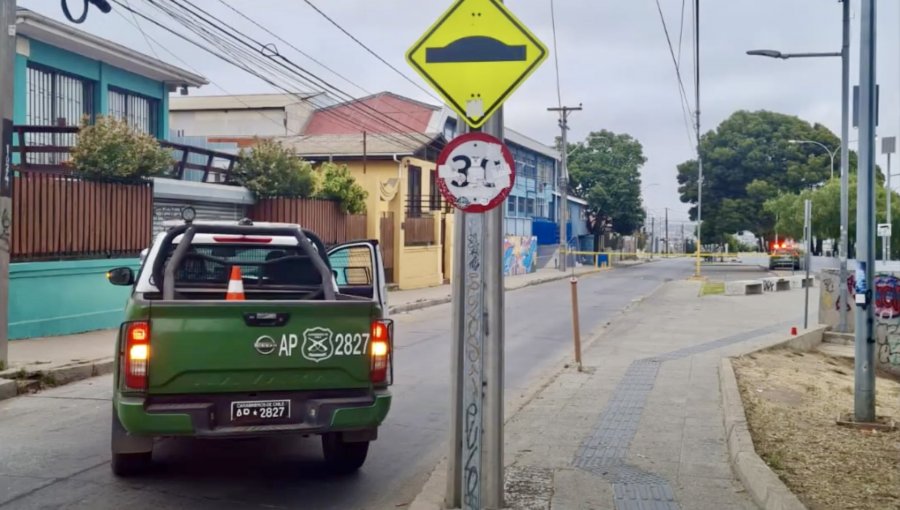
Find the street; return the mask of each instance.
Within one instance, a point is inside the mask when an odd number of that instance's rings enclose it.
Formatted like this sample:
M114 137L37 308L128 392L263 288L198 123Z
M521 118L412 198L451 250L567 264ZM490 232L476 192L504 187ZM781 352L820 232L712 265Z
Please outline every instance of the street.
M322 474L321 447L317 438L226 441L165 440L154 450L155 470L141 479L117 480L109 471L110 375L0 403L0 509L61 508L307 508L324 509L401 508L409 504L445 450L449 399L449 304L395 317L397 346L393 408L370 452L368 461L358 474L343 478ZM572 352L569 282L565 280L506 293L506 394L508 400L530 385L538 375ZM580 306L583 336L605 323L636 299L649 295L665 281L690 276L693 266L689 259L675 259L618 269L580 279Z

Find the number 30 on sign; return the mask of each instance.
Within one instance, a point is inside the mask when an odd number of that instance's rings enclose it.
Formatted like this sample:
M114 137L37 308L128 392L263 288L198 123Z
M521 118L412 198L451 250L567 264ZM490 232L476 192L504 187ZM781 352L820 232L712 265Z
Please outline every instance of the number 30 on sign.
M465 212L482 213L499 206L508 196L515 181L515 163L509 150L498 138L479 132L463 134L451 141L443 150L437 160L438 184L442 194L451 205Z

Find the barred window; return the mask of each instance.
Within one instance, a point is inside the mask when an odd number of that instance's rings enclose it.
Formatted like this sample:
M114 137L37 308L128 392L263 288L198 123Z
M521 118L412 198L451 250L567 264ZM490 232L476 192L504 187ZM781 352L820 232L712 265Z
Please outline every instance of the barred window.
M125 119L130 127L136 131L155 135L158 129L157 120L158 104L157 100L138 95L122 90L110 88L108 97L109 107L109 115L118 119Z

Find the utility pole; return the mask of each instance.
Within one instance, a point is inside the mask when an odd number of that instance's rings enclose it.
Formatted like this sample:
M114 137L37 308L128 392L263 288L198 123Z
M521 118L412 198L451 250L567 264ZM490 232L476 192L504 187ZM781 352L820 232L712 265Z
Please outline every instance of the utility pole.
M665 208L665 255L668 256L670 251L669 246L669 235L668 208Z
M566 271L568 262L566 253L568 246L567 230L568 218L568 143L567 139L568 123L568 117L571 112L581 111L583 106L579 105L578 107L570 107L564 106L547 108L548 111L560 113L560 118L559 125L561 129L561 166L559 174L558 186L559 190L559 215L558 219L560 234L560 243L559 270Z
M16 0L0 0L0 364L5 368L8 364L9 283L12 219L12 183L11 154L13 120L14 70L16 39Z
M848 269L849 200L849 123L850 69L850 0L843 0L842 29L842 48L841 52L842 66L842 105L841 150L840 222L841 220L839 255L840 263L839 284L839 319L838 332L848 332L848 306L849 308Z
M694 0L694 18L695 82L695 104L697 149L698 171L698 189L697 232L696 262L695 277L701 277L702 215L703 162L701 151L701 121L700 98L700 4L699 0Z
M687 252L687 243L685 235L685 228L683 223L681 226L681 236L682 252L685 253Z
M876 62L876 0L862 0L861 21L859 131L859 158L857 200L857 260L855 302L857 307L855 315L855 385L854 418L856 422L870 423L875 421L875 369L874 304L872 284L875 273L875 246L874 231L875 209L875 182Z
M808 329L810 277L811 253L812 236L811 227L812 201L807 198L804 202L804 239L805 247L804 262L806 273L805 281L804 285L805 289L804 320L804 329Z
M656 236L655 233L655 217L651 217L651 228L650 251L650 259L652 260L655 249Z

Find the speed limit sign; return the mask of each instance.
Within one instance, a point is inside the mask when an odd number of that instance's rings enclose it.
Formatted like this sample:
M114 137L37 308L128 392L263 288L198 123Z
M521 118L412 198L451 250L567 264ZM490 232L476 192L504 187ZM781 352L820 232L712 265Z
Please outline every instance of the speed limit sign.
M500 205L509 194L515 181L515 163L509 150L498 138L479 132L475 132L458 136L444 148L437 160L438 184L442 194L453 206L465 212L478 213L486 212Z

